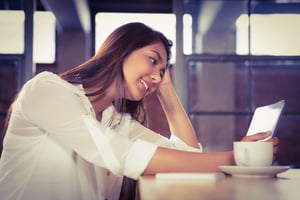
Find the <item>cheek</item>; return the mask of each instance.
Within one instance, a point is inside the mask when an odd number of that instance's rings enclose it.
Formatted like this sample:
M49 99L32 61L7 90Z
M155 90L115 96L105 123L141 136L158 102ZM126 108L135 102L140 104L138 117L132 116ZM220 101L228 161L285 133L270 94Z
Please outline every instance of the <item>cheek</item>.
M124 63L123 67L123 71L128 74L133 75L140 75L138 76L145 74L151 74L153 69L151 65L147 62L145 60L141 60L137 59L133 62L128 62Z
M145 62L143 63L139 63L141 64L137 66L137 71L138 71L145 74L151 74L153 69L151 65L148 65L150 64Z

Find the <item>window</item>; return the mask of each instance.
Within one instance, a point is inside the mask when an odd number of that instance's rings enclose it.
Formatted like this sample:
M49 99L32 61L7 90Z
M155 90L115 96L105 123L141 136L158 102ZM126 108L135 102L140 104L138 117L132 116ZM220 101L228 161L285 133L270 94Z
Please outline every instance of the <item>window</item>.
M300 14L250 14L250 51L252 55L274 55L283 56L300 55L300 41L299 37L300 33ZM237 38L236 45L237 43L236 50L237 54L248 54L249 50L249 45L248 41L249 33L248 29L249 25L249 19L248 15L244 14L237 19L236 24Z
M186 55L186 65L188 69L187 79L188 91L188 112L200 141L204 144L204 151L223 151L232 149L232 141L241 139L245 135L255 108L261 106L285 99L287 103L276 134L280 139L280 150L275 161L281 165L290 165L299 167L300 159L299 153L300 149L295 144L300 143L299 131L300 115L300 106L299 102L300 94L300 4L299 0L280 0L276 1L254 0L213 0L204 0L200 1L185 1L185 9L193 18L193 39L195 47L193 55Z
M55 60L55 19L54 15L50 12L35 12L34 17L33 57L34 63L53 63ZM24 54L24 28L25 13L22 11L0 11L0 54Z
M0 53L5 54L22 54L24 51L24 25L25 15L23 11L0 11L0 39L1 43L0 48Z
M34 39L33 44L34 42L33 51L33 58L34 62L39 63L51 63L55 62L55 47L56 49L55 43L56 45L55 38L55 26L56 24L54 15L50 12L35 12L34 17Z

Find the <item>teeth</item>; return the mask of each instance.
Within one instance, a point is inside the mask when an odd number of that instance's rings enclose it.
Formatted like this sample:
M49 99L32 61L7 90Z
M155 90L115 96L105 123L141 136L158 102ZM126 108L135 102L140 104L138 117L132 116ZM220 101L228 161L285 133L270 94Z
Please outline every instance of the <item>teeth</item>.
M144 80L142 79L140 79L140 82L143 84L146 89L147 91L149 87L148 86Z

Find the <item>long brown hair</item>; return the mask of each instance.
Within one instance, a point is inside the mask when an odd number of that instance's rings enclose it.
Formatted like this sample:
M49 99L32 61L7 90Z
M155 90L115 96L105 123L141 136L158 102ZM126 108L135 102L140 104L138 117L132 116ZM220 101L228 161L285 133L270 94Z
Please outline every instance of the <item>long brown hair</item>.
M169 63L171 52L170 54L170 49L173 43L165 37L161 32L156 31L142 23L135 23L129 23L119 27L109 35L95 55L84 63L61 74L60 76L67 81L74 84L82 84L84 88L89 88L97 86L98 90L87 94L87 96L104 96L107 89L115 80L118 86L117 89L118 100L114 101L113 103L117 111L121 113L128 113L135 119L142 123L145 122L145 113L143 105L143 99L139 101L133 101L122 98L125 92L125 83L123 73L123 63L126 57L136 50L143 47L160 41L165 47L167 54L167 60Z

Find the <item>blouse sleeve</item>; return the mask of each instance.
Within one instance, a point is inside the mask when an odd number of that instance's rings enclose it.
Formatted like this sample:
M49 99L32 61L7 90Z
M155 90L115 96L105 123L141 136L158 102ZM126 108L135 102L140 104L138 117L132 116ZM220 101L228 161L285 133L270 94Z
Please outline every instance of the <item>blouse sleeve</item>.
M198 142L199 147L197 148L192 147L188 145L178 137L172 133L169 139L145 127L136 121L132 120L131 124L131 128L129 133L129 137L133 139L134 139L138 138L158 145L159 146L169 148L186 151L197 152L202 152L202 145Z
M28 122L32 123L32 126L39 128L42 134L46 134L64 148L70 148L88 161L107 169L116 175L124 175L136 179L144 170L156 150L158 145L138 139L133 141L119 134L114 134L114 130L104 126L96 121L91 110L82 103L88 99L82 97L71 89L63 81L52 78L43 78L38 78L26 84L17 101L23 114ZM86 126L89 122L93 124L98 124L91 131L90 126Z

